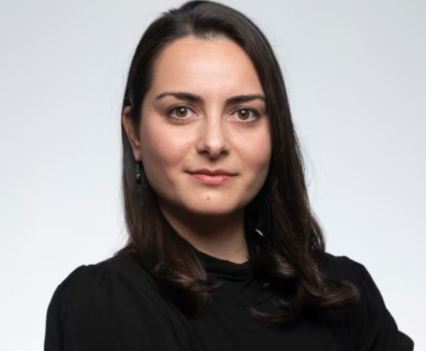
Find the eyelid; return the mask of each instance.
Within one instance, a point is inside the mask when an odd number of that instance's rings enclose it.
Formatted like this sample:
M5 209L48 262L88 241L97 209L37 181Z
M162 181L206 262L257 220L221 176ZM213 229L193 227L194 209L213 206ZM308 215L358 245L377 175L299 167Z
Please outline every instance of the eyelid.
M233 114L236 113L241 110L245 110L250 111L255 118L251 120L247 121L248 120L243 120L243 123L246 123L255 122L261 117L262 113L261 111L256 108L252 107L240 106L236 108Z
M253 112L253 114L257 115L258 116L262 115L261 114L261 110L260 112L259 109L252 107L240 107L236 109L236 112L241 110L245 110Z
M169 118L177 120L186 120L190 117L181 118L173 117L171 116L171 112L178 109L183 107L194 112L192 108L186 105L184 105L180 104L172 107L168 109L167 110L166 114L167 118Z

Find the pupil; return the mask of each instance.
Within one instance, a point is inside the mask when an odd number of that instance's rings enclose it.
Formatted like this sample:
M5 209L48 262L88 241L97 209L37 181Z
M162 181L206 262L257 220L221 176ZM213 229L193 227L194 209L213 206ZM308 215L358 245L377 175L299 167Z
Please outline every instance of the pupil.
M184 117L185 113L185 109L186 108L182 107L178 109L178 113L181 117L183 115Z

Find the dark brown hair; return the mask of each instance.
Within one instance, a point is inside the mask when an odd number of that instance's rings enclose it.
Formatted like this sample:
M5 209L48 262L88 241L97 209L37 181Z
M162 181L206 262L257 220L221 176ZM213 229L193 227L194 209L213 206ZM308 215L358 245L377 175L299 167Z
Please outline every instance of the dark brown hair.
M139 127L143 99L152 82L155 60L167 45L180 38L190 35L207 40L219 36L229 38L239 45L250 57L256 69L266 97L266 105L271 128L272 152L268 175L262 188L256 196L245 208L245 227L259 229L263 234L248 238L255 243L256 251L250 258L254 265L256 274L266 277L274 289L283 292L276 314L267 313L251 308L251 312L259 322L272 326L280 325L291 320L306 308L336 307L355 301L360 296L357 288L349 282L330 279L320 268L320 262L325 256L325 245L322 231L310 207L305 180L302 157L292 121L286 89L279 64L267 39L255 24L243 14L225 5L210 1L188 1L178 8L167 11L149 25L136 48L129 71L122 107L131 106L131 117L135 128ZM207 279L206 273L192 247L178 235L160 212L155 193L144 176L140 185L135 182L135 170L136 162L126 133L122 125L123 164L122 179L126 225L129 233L128 243L114 255L136 254L145 268L158 283L165 297L169 298L188 316L196 315L209 300L210 292L213 287Z

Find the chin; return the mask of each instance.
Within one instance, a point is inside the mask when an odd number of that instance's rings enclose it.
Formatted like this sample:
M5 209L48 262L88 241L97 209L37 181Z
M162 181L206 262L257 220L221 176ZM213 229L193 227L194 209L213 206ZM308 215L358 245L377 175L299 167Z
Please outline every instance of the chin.
M224 204L219 202L214 204L213 203L209 205L204 202L204 203L198 205L196 204L192 206L187 207L187 210L195 214L205 216L222 216L227 215L236 211L240 208L240 207L228 205L230 206L228 206Z

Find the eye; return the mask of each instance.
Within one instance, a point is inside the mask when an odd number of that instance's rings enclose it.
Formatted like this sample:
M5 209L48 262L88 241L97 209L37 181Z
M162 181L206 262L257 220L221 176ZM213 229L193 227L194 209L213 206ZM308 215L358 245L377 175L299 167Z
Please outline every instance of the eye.
M257 120L260 116L260 114L256 109L248 108L242 108L238 110L237 111L237 112L241 118L241 120L250 122L253 121ZM251 121L250 118L251 117L252 117ZM250 115L251 112L251 116Z
M178 122L182 122L188 119L190 115L188 115L188 111L191 111L191 109L185 105L181 105L171 108L167 113L167 118L172 119ZM239 117L239 119L245 123L255 122L260 117L260 113L256 109L250 108L241 108L236 111Z
M167 116L168 118L172 118L178 120L188 119L187 118L187 113L190 109L186 106L182 105L181 106L177 106L171 109L167 112ZM176 113L171 113L174 112Z

